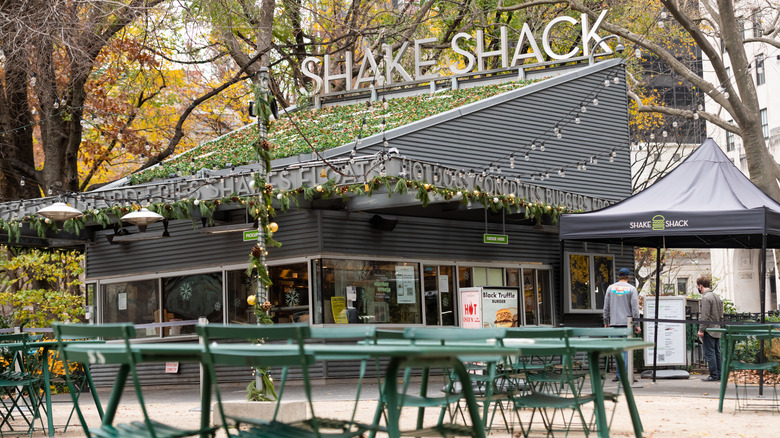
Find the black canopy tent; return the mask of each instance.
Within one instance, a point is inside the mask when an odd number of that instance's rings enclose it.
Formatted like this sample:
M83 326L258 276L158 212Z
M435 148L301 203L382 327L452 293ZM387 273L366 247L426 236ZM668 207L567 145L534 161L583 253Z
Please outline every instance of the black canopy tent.
M559 237L562 241L575 240L657 248L762 248L761 257L760 302L761 322L765 322L766 247L780 248L780 204L765 194L740 172L712 139L708 139L675 168L675 169L646 189L614 205L588 213L563 215L560 220ZM660 273L656 272L656 321L658 318ZM660 268L660 250L656 264Z

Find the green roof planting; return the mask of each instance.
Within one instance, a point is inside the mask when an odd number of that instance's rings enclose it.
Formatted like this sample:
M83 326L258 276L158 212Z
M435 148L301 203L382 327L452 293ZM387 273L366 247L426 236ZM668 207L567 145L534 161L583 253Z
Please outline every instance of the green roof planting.
M370 106L365 103L300 111L288 114L280 114L280 119L271 123L267 140L272 144L272 159L284 158L312 152L312 147L319 151L331 149L380 132L383 119L386 123L385 130L393 129L468 104L528 85L535 81L513 81L504 83L463 89L441 91L434 94L425 94L389 100L383 107L382 102L373 102ZM203 144L153 167L130 175L131 184L139 184L159 178L168 178L170 174L186 175L193 174L201 169L220 169L257 162L257 155L252 145L257 139L256 123Z

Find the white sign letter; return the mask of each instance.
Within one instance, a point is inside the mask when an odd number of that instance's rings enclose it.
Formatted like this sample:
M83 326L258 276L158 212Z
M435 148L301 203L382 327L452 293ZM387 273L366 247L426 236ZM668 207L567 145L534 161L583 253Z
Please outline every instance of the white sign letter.
M575 25L577 24L577 21L573 18L567 16L563 16L555 19L550 22L546 27L543 33L543 46L547 54L552 58L558 60L563 60L568 59L572 57L580 51L579 47L575 47L572 51L568 53L563 55L559 55L552 51L550 46L549 35L551 30L557 23L565 21Z
M386 84L393 84L393 70L397 70L405 81L412 81L412 78L399 62L409 45L409 42L404 42L395 58L393 58L392 51L392 46L387 44L384 45L386 66Z
M330 74L331 68L330 59L330 55L325 55L324 70L324 83L325 93L331 93L330 85L331 81L339 79L345 79L345 90L349 92L352 88L352 53L348 50L345 54L345 72L341 74Z
M485 70L484 63L485 58L501 55L501 60L502 68L508 68L508 43L507 30L505 26L501 26L500 31L501 36L499 49L491 52L484 52L484 36L482 30L477 30L477 48L478 68L479 72Z
M453 51L464 56L468 61L464 69L459 69L456 64L450 64L449 67L453 74L462 74L470 72L473 68L475 63L475 58L473 54L460 48L457 43L459 39L470 39L472 38L469 34L465 33L457 33L453 38L451 44Z
M321 62L320 60L314 57L308 57L303 60L302 67L302 71L303 75L312 79L315 84L315 88L311 94L316 94L322 89L323 81L321 77L317 75L308 67L312 64L317 64Z
M422 67L431 66L436 64L436 60L422 61L421 51L422 45L438 41L438 38L428 38L424 39L415 40L415 80L421 80L438 77L438 74L422 74Z
M593 29L589 29L588 18L584 12L581 16L582 28L583 56L590 56L589 50L591 38L597 41L600 39L597 34L598 28L608 11L604 10L597 19L592 28ZM611 54L612 52L611 48L603 41L598 44L606 54ZM596 52L596 48L594 47L593 51Z
M517 65L516 61L536 57L539 63L544 61L542 57L537 43L527 23L524 23L522 28L510 66ZM527 38L531 49L528 54L522 54L523 42L525 38Z
M363 51L364 55L361 64L356 80L355 88L360 88L360 85L365 82L371 83L377 80L377 78L381 76L376 60L373 53L369 47L364 47ZM364 77L366 71L366 67L367 61L370 66L373 76Z

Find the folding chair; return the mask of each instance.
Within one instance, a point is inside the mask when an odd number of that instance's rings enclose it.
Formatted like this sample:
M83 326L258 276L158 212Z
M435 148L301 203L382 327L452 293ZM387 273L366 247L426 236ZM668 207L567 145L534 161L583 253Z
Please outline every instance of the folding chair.
M39 365L34 353L28 343L29 335L25 334L1 334L0 339L0 346L9 357L9 366L0 375L0 390L4 397L0 398L4 410L0 424L0 435L3 428L7 427L9 431L14 431L14 425L18 426L16 419L21 418L21 426L27 428L27 433L31 436L34 429L35 419L41 419L39 408L41 400L39 396L42 386L41 380L36 374ZM43 424L41 420L41 428Z
M727 325L725 334L727 347L724 353L724 362L728 360L728 368L733 374L736 396L736 410L763 410L780 411L780 403L777 388L780 377L780 328L772 324L754 324L749 325ZM761 399L748 395L752 391L756 391L755 384L749 384L749 371L756 371L763 374L767 386L771 386L771 395L769 399ZM760 350L763 342L765 360L759 362ZM720 377L728 379L729 375Z
M533 345L533 356L525 356L518 359L529 389L511 397L522 435L528 438L536 414L539 413L549 436L556 430L556 413L561 412L562 428L567 435L573 423L574 415L578 416L586 437L590 431L581 407L595 399L593 395L581 394L585 374L574 369L573 360L575 351L568 342L573 330L566 328L508 328L504 341L514 338L532 339L539 342ZM531 415L526 428L523 424L520 414L520 409L532 409ZM562 410L573 410L569 420L563 417ZM551 368L556 361L551 358L559 358L559 368ZM540 369L536 363L540 360L547 365ZM550 340L546 345L543 340Z
M233 325L197 325L196 332L203 341L205 348L203 363L213 382L220 417L227 436L239 436L243 438L307 438L348 438L361 436L374 427L352 421L355 415L349 420L322 418L318 417L313 406L309 370L316 360L312 355L305 352L304 342L312 336L309 324L276 324L267 326ZM277 403L273 418L269 420L225 415L222 399L217 383L216 364L233 365L246 365L254 367L281 367L282 371ZM289 423L285 423L278 420L279 407L283 397L290 367L299 367L302 373L304 390L311 416L308 420ZM216 348L214 342L219 340L251 342L266 341L284 341L297 347L291 352L274 351L273 346L256 345L256 354L244 348L230 352L230 344L223 344L225 348ZM240 430L241 424L249 426L248 430ZM235 425L237 432L231 429L231 425Z
M422 384L420 390L420 395L408 394L410 367L405 370L403 403L403 407L418 407L417 429L403 433L411 436L432 435L449 436L458 435L471 435L471 429L466 423L466 418L460 406L461 394L454 390L455 383L459 381L456 374L451 370L445 369L444 374L446 381L442 396L429 396L427 385L430 369L429 365L423 369ZM465 342L477 342L482 343L503 338L505 329L474 329L430 327L412 327L404 330L403 337L413 343L435 342L441 345L447 345ZM486 361L474 357L472 363L480 362L485 364L479 367L483 374L471 373L471 382L479 386L483 393L478 399L483 405L482 423L485 428L492 423L493 416L488 420L490 406L499 403L502 398L507 399L509 395L500 393L496 384L496 371L498 363L494 361ZM429 407L440 408L439 420L435 426L423 427L424 410ZM464 424L455 424L459 412ZM449 423L444 421L449 412Z
M68 340L76 338L89 338L118 339L125 348L119 355L112 355L111 363L119 363L120 367L117 377L117 381L124 381L129 374L132 379L134 390L139 403L143 417L143 421L135 421L128 423L115 423L115 413L108 409L102 420L100 427L94 428L89 427L79 406L78 395L69 367L65 367L65 375L77 415L87 438L94 436L102 438L128 437L174 438L201 435L214 435L216 428L207 428L181 429L150 419L144 400L143 392L137 370L137 360L131 349L130 341L136 334L133 324L129 323L119 323L98 325L78 324L66 324L54 323L53 328L54 334L58 342L59 348L65 362L82 362L69 354L66 345ZM108 406L117 406L121 397L123 388L115 386L110 398Z
M628 327L572 327L572 337L577 338L629 338L632 334L632 329ZM604 399L613 402L612 412L607 422L611 426L613 420L616 412L622 386L618 384L614 392L610 391L603 391ZM601 374L601 378L599 382L595 382L591 381L591 387L596 384L600 384L603 389L606 378L606 369ZM591 428L595 427L595 411L588 422ZM611 357L605 358L605 369L609 366L608 364Z

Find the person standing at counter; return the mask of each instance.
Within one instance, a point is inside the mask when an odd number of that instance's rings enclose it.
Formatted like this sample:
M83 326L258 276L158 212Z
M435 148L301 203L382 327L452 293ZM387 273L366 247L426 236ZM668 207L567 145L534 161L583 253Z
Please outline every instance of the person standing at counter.
M607 288L604 302L603 315L604 327L627 327L627 321L628 317L639 318L639 311L638 292L636 288L629 283L630 271L626 268L621 268L618 272L618 281ZM624 351L624 363L628 364L628 353ZM618 381L621 370L617 370L617 375L613 381ZM638 333L640 329L638 325L636 329Z
M698 335L702 341L704 356L707 362L710 374L707 378L701 379L704 381L720 381L721 377L721 360L720 341L721 333L710 333L705 329L710 328L719 328L721 324L700 324ZM697 279L697 287L702 297L700 303L700 321L722 321L723 318L724 308L721 298L710 289L711 285L710 277L702 276Z

